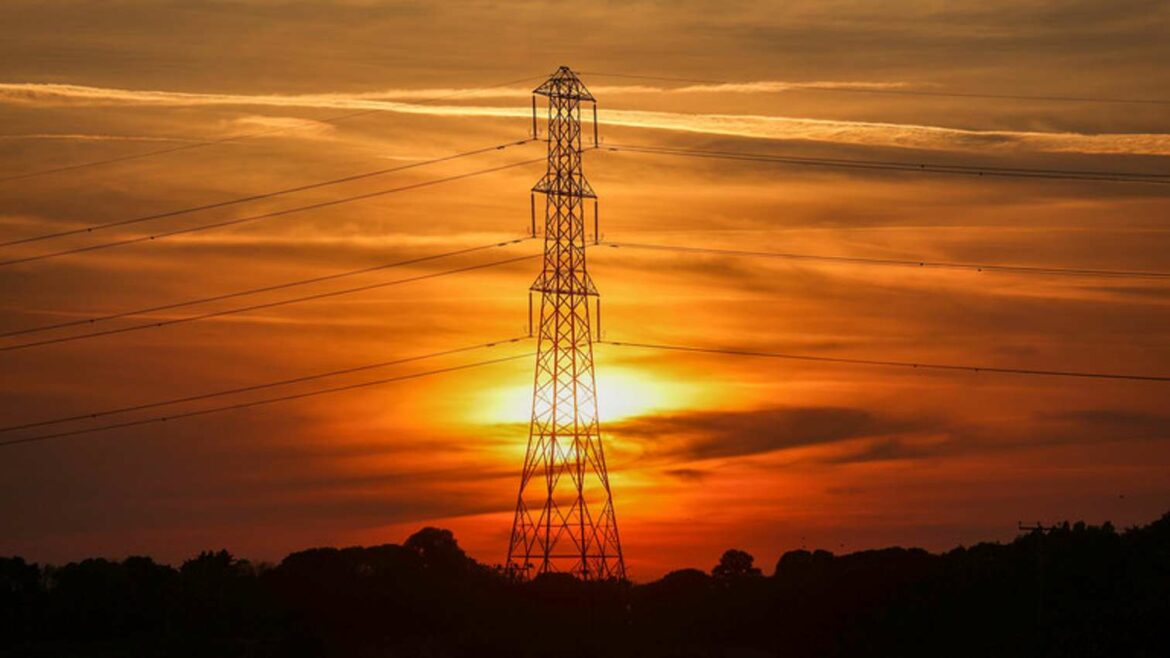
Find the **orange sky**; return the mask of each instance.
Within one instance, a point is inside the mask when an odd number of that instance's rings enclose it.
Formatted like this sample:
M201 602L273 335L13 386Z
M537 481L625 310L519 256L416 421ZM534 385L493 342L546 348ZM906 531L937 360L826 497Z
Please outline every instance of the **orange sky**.
M674 83L582 74L599 102L605 143L993 166L1168 172L1170 104L1112 104L866 94L831 89L937 90L1016 95L1170 99L1170 10L1156 1L939 4L925 1L756 3L593 3L563 17L559 3L447 3L224 1L181 7L161 2L17 2L0 6L0 177L241 134L267 134L176 153L0 183L0 241L160 212L403 164L525 138L530 88L557 67L744 83ZM895 544L943 549L984 539L1010 539L1019 520L1145 522L1170 509L1170 411L1165 384L928 372L660 352L604 345L597 348L603 427L626 557L635 580L685 566L708 568L732 545L752 551L768 570L781 552L802 546L840 551ZM532 361L521 361L254 409L0 449L0 553L50 561L144 553L174 561L212 547L267 561L308 546L399 541L424 524L448 527L481 562L503 561L526 434ZM1165 282L795 262L602 248L589 252L609 339L991 366L1164 374L1170 371L1170 296ZM586 173L600 197L602 233L608 240L834 255L1170 272L1167 186L955 177L811 168L600 151L586 155ZM523 333L534 260L496 268L171 327L0 353L1 426L211 391L507 338ZM6 331L267 285L517 237L528 229L528 190L542 172L539 163L423 189L125 247L0 268L0 330ZM248 204L0 250L2 260L308 204L539 157L542 144L531 145ZM296 295L399 278L538 252L530 243L322 284ZM519 344L332 379L338 385L529 351ZM157 314L161 319L291 296L282 292ZM369 108L373 113L332 124L324 119ZM527 75L530 83L491 87Z

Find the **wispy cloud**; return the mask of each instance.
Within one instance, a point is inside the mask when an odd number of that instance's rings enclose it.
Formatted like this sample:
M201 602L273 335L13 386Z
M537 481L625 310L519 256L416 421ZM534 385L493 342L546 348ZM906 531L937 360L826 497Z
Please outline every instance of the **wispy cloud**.
M906 89L912 87L908 83L900 82L826 81L753 81L749 82L730 82L695 84L683 86L670 87L643 85L588 85L593 94L700 94L707 93L726 94L730 93L745 94L778 93L807 90L844 90L873 91Z
M919 431L932 423L920 420L911 421L882 417L866 409L847 407L770 407L740 411L696 411L674 414L636 417L610 426L610 431L627 438L648 444L648 453L670 456L687 461L726 457L738 457L859 439Z
M1131 134L978 130L911 124L816 119L761 115L707 114L686 114L663 112L611 111L604 114L603 121L615 125L760 139L789 140L804 140L866 146L907 148L929 150L985 151L989 149L1111 154L1170 155L1170 134L1160 133Z
M423 90L437 92L434 96L403 92L400 96L393 90L359 93L324 93L285 95L277 94L243 94L199 93L153 90L143 90L46 83L0 83L0 102L19 105L52 106L86 105L91 106L110 106L125 105L187 107L206 106L254 106L383 110L388 111L408 111L416 105L393 102L389 99L398 98L417 101L438 96L451 96L456 94L465 99L502 97L499 90L456 89L444 90ZM517 96L529 94L530 90L515 89L511 92ZM433 110L444 109L438 106L425 109Z
M92 141L97 142L101 141L160 142L197 142L202 140L178 137L135 135L117 135L74 133L28 133L24 134L0 134L0 140L14 141L23 140L50 140L73 141Z
M820 119L782 116L708 113L695 114L655 111L604 110L600 119L608 125L757 139L811 141L866 146L959 151L1028 151L1108 154L1170 155L1170 133L1096 133L978 130L914 124ZM236 106L379 111L440 116L514 118L527 117L531 110L523 106L441 105L387 99L422 96L422 92L395 90L353 94L250 95L134 90L73 85L30 83L0 83L0 103L35 106ZM488 89L424 90L449 93L449 99L504 98L504 91ZM762 89L795 84L774 82L731 86ZM699 86L691 90L715 91L725 85ZM527 90L513 89L508 94L527 95ZM803 85L855 84L822 82Z
M305 137L329 138L336 130L336 126L322 121L293 117L253 115L236 119L232 124L251 134L258 129L266 131L296 131L300 136Z
M529 86L417 88L413 89L393 88L366 92L287 95L251 95L246 97L238 95L135 90L52 83L0 83L0 92L15 101L42 102L53 98L113 102L122 101L164 105L187 101L249 98L261 103L277 99L293 99L294 103L329 103L339 101L409 101L470 100L527 98L533 91ZM719 93L754 94L819 89L884 90L908 88L907 82L827 81L758 81L734 83L713 83L667 86L637 84L629 85L589 85L593 94L635 94L642 95Z

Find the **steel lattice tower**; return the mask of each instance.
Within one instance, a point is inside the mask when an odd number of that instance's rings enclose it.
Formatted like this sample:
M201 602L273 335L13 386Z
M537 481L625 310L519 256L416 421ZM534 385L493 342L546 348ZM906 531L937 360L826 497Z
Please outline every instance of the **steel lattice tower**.
M599 426L589 299L599 295L586 269L585 198L593 198L596 223L596 197L582 171L582 134L580 116L582 101L594 103L594 143L596 139L596 101L576 75L563 66L532 93L548 98L547 136L548 156L547 172L531 191L545 195L544 250L543 269L530 290L541 295L532 415L507 562L508 571L524 579L548 572L569 573L586 580L625 579L625 570ZM533 130L536 131L534 98Z

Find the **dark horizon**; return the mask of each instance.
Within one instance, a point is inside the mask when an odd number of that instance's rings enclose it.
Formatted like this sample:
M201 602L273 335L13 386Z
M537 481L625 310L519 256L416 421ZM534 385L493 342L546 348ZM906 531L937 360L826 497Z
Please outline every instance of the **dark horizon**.
M0 655L107 655L351 657L372 655L452 657L493 655L536 656L783 656L802 657L929 656L1155 656L1170 643L1170 630L1164 622L1170 612L1170 514L1154 522L1119 532L1114 527L1069 523L1024 533L1008 544L984 543L939 554L897 547L839 555L823 550L785 552L770 571L745 552L729 548L710 570L680 569L650 583L585 582L564 574L545 574L525 583L468 558L449 531L425 527L400 545L311 549L287 555L278 565L257 566L223 552L206 551L174 570L139 556L119 562L91 560L43 569L12 558L0 558ZM522 634L513 626L520 619L528 625Z
M1106 528L1122 533L1165 522L1170 515L1170 510L1156 518L1122 527L1107 519L1097 523L1082 520L1072 521L1066 519L1052 522L1034 521L1017 521L1001 534L1009 539L989 537L970 544L962 544L934 550L925 547L902 543L849 548L841 544L836 546L818 545L780 548L777 562L789 553L806 552L824 552L843 557L849 555L876 552L888 549L920 551L933 555L942 555L980 545L999 545L1010 544L1037 531L1044 532L1066 530L1078 525L1083 527ZM203 547L190 556L176 560L157 559L153 556L130 552L87 556L59 563L24 559L24 556L0 554L0 559L20 559L30 565L51 568L93 560L101 560L118 563L143 557L160 566L175 568L201 555L214 554L226 554L261 569L278 565L288 556L320 550L358 550L375 549L385 546L399 546L408 542L410 538L426 531L437 530L458 539L450 529L423 526L410 533L401 543L357 544L333 547L317 545L295 549L281 558L240 554L227 546ZM670 573L699 570L706 571L711 567L693 564L680 566L656 578L642 579L635 573L625 580L634 585L658 581ZM467 558L482 566L499 571L503 569L504 559L478 558L466 552ZM716 561L723 552L740 548L727 548L712 555L712 562ZM766 553L762 558L767 563Z

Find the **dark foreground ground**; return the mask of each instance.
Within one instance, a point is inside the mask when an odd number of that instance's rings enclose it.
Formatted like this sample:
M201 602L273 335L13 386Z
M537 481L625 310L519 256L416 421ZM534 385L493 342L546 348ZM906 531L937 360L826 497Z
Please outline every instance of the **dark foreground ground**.
M962 656L1170 656L1170 514L1149 525L1124 531L1078 524L1024 535L1008 545L982 544L937 555L918 549L892 548L838 556L822 551L787 552L767 575L754 567L748 554L730 550L711 574L696 570L676 571L651 584L583 583L557 576L517 584L465 556L447 530L423 529L401 546L309 550L289 555L277 567L258 567L224 552L205 553L175 569L138 556L119 562L95 559L53 568L31 565L18 558L0 559L0 656L325 656L350 657L703 656L862 657L867 656L952 658Z

